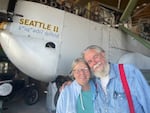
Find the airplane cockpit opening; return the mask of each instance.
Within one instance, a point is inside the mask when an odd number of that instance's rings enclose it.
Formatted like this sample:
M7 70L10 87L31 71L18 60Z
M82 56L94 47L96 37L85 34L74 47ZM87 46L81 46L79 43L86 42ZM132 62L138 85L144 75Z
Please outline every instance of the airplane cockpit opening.
M55 48L55 44L52 42L47 42L45 45L45 47L52 48L56 49Z
M150 19L150 14L149 10L150 6L149 0L116 0L112 3L105 0L96 0L98 1L90 0L0 0L0 41L1 49L4 51L5 55L8 59L18 70L31 78L44 83L48 83L47 104L50 110L55 110L55 105L53 101L55 96L56 91L56 86L53 87L53 81L60 75L66 75L70 74L71 66L73 59L81 55L82 50L86 47L90 45L99 45L105 49L107 56L108 60L113 63L118 63L119 60L123 62L124 61L130 60L129 58L121 60L125 54L136 53L142 54L143 58L149 60L150 56L150 24L149 17ZM33 90L36 96L35 100L38 99L38 94L37 90ZM135 61L139 61L138 57L132 57ZM146 67L150 67L150 63L147 63ZM144 60L140 62L145 62L148 60ZM142 66L145 67L146 63ZM145 13L142 13L144 9ZM129 63L135 63L134 61ZM2 65L0 62L0 66Z

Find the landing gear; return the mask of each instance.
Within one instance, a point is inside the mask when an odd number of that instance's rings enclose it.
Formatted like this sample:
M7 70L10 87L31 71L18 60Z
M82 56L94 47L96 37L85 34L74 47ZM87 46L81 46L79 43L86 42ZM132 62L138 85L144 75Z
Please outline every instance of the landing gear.
M36 103L39 99L39 90L34 86L30 86L32 87L27 88L24 96L24 100L27 105L32 105Z

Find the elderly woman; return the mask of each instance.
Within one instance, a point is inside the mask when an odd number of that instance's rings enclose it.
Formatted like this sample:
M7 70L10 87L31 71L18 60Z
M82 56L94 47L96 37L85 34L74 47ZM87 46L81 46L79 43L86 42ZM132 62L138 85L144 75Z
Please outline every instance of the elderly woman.
M96 86L91 78L91 72L86 62L82 58L78 58L74 60L72 64L72 75L74 79L74 81L69 85L64 88L61 92L57 102L56 113L100 113L99 109L98 108L98 101L96 91Z

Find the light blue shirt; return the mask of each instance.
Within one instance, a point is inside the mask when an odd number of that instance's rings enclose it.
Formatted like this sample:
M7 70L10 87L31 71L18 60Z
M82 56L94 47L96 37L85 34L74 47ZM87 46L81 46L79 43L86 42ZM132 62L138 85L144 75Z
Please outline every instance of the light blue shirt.
M106 90L107 92L107 96L102 89L101 83L100 79L97 78L95 81L97 87L96 89L98 93L98 97L99 103L100 108L98 108L100 112L101 113L130 113L127 100L126 97L122 84L120 77L118 66L118 64L110 64L110 74L109 72L110 79L107 86ZM126 79L127 79L131 94L135 110L135 113L150 113L150 88L147 82L140 71L132 65L124 64L124 68L126 75Z
M57 102L56 113L77 113L77 100L79 96L80 95L82 90L81 91L81 86L75 81L74 80L71 84L71 85L66 86L62 92L61 92ZM93 100L94 113L99 113L101 112L97 110L99 110L98 99L95 97L97 97L96 95L96 91L94 83L93 83L91 79L90 83L90 87L92 91L92 99L93 97L92 102ZM83 104L84 106L84 103Z

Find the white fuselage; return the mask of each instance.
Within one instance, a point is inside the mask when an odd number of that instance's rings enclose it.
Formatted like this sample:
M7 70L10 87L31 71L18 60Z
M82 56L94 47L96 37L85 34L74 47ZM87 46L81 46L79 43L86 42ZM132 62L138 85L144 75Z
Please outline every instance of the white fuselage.
M107 54L109 61L116 63L120 57L124 54L131 52L138 52L148 56L150 56L150 50L135 40L131 37L121 31L117 29L108 27L108 26L97 23L76 15L48 6L37 3L26 1L18 1L15 8L15 13L23 16L24 17L14 16L13 22L8 25L6 29L0 32L0 42L3 49L8 57L21 71L37 80L43 81L47 82L53 80L57 75L62 74L66 74L65 75L69 74L72 61L74 58L80 56L82 50L89 45L96 44L102 46L105 50ZM46 43L54 43L55 47L46 47Z

